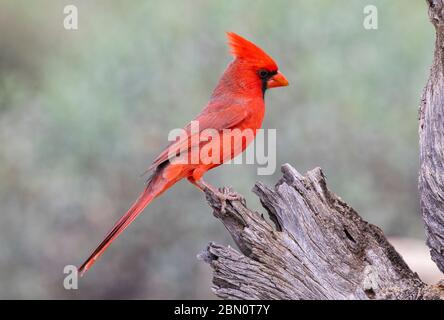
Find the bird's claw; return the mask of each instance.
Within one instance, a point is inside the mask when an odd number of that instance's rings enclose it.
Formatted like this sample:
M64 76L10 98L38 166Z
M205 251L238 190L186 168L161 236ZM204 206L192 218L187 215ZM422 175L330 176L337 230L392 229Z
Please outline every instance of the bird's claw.
M244 197L241 195L233 191L229 188L224 187L219 189L219 190L214 192L214 194L219 200L221 204L221 208L220 209L221 213L225 213L226 205L227 205L227 201L239 201L244 205L246 205L246 201Z

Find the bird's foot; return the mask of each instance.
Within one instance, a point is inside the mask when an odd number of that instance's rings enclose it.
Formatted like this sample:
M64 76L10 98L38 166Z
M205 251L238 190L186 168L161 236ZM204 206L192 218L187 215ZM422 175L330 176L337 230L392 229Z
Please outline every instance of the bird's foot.
M225 213L226 205L227 205L227 201L239 201L243 204L245 205L246 201L244 197L236 192L235 192L229 188L225 187L224 187L217 190L211 190L217 199L220 201L221 207L220 209L221 213Z

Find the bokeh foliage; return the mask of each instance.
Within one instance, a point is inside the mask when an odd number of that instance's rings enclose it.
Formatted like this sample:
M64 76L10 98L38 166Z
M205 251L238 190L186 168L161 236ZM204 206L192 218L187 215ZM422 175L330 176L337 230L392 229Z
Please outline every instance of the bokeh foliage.
M211 298L209 269L194 258L209 240L231 242L222 225L213 218L201 193L184 181L155 202L119 239L80 283L79 291L65 291L62 286L63 268L66 264L79 264L142 190L145 181L139 175L165 144L169 129L182 126L201 110L230 58L225 43L224 31L234 31L257 42L274 57L291 83L289 87L267 92L267 110L264 128L277 128L278 146L278 166L287 161L302 172L320 165L327 174L330 187L369 221L382 227L388 235L422 237L423 232L418 209L417 182L418 161L417 108L432 57L433 33L423 1L372 0L379 10L379 30L370 31L363 28L363 9L368 0L342 1L317 0L305 1L71 1L48 0L32 1L0 0L0 298ZM208 174L208 180L217 185L231 185L246 196L250 207L261 207L249 190L258 179L273 185L280 175L258 177L254 165L221 167ZM79 9L79 31L68 31L63 28L63 6L75 3Z

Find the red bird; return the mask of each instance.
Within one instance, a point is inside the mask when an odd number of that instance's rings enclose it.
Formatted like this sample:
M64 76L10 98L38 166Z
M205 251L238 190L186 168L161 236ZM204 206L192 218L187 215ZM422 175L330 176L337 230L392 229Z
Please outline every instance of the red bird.
M261 127L265 109L264 96L266 89L288 85L287 79L278 71L278 67L274 60L261 49L251 42L232 32L228 32L227 35L234 59L228 66L212 94L209 102L200 114L194 120L199 126L198 132L193 132L191 123L184 128L188 138L171 143L154 161L147 171L154 171L148 181L145 189L133 205L117 222L105 238L78 270L82 276L106 249L119 235L144 209L153 200L180 180L186 178L197 187L203 191L210 189L223 201L240 199L237 195L221 193L202 179L203 175L209 170L233 158L245 150L247 146L254 138L257 130ZM178 149L181 156L191 154L193 150L207 146L216 140L203 141L194 137L206 129L216 130L222 140L228 129L250 130L254 134L248 138L243 137L242 144L225 148L219 145L211 150L216 150L217 161L210 157L215 155L210 153L205 157L200 157L197 161L185 163L172 161L171 154L175 155Z

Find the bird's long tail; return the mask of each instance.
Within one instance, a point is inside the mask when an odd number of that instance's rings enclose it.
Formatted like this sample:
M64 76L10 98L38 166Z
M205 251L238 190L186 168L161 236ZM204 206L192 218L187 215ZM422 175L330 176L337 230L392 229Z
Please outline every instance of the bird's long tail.
M151 201L174 184L178 180L166 179L162 177L162 170L153 175L147 185L144 191L125 214L117 221L105 238L82 265L77 269L81 276L92 266L99 257L118 236L127 228L148 205Z

